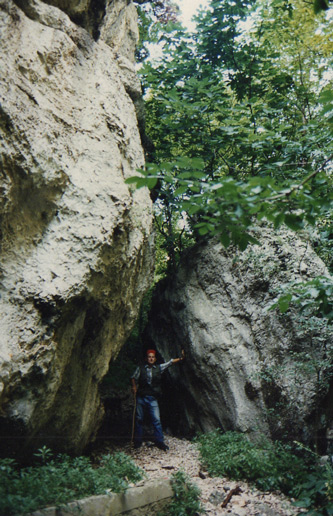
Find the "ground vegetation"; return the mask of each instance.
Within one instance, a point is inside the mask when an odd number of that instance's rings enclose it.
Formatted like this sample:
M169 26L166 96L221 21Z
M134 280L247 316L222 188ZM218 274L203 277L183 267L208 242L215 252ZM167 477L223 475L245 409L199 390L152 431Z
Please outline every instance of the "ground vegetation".
M44 446L35 454L35 462L29 466L23 467L19 465L12 459L0 459L0 514L4 516L22 515L47 506L63 507L67 502L93 495L105 494L109 492L124 492L131 482L137 482L143 478L143 473L126 454L119 452L115 454L107 454L102 456L98 464L94 464L88 456L72 457L62 454L54 457L51 450Z

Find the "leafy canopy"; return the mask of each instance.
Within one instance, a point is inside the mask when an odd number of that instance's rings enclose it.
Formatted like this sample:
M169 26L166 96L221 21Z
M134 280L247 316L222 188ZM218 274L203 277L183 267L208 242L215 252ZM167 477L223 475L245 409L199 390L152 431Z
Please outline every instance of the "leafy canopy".
M255 217L269 219L277 228L283 223L296 230L303 228L306 223L314 224L316 217L326 214L332 200L330 177L327 173L332 154L332 95L321 75L330 50L323 20L316 20L309 9L294 9L290 19L290 10L283 9L285 2L276 0L252 11L252 34L244 34L240 22L249 16L253 1L224 2L213 0L210 9L198 15L198 33L191 36L177 25L173 32L165 37L164 56L155 63L149 62L141 69L147 93L146 104L148 131L156 146L155 164L147 167L137 185L153 188L160 180L160 199L172 196L178 211L186 211L190 219L196 213L195 222L191 226L201 234L218 235L224 244L235 243L243 248L250 239L247 231ZM301 36L300 30L304 30L305 19L307 36ZM316 34L320 25L322 34Z
M140 187L147 186L155 192L158 227L169 227L166 235L172 243L167 246L171 264L177 261L170 256L177 219L186 219L186 231L195 239L217 236L225 246L233 244L244 250L249 243L257 243L250 231L257 220L266 220L278 229L283 223L295 231L317 225L317 221L332 221L332 147L333 95L329 81L329 61L333 51L328 18L324 12L315 15L312 6L302 0L269 0L258 2L251 0L211 0L209 8L200 12L197 17L197 33L190 34L179 24L169 25L163 39L163 52L160 58L148 60L142 66L141 73L145 94L148 133L155 146L152 162L137 176L127 181Z

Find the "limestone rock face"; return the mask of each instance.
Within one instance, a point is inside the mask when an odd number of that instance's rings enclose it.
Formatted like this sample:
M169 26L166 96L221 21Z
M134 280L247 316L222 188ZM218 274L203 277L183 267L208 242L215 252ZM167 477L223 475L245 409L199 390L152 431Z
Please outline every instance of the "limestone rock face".
M289 281L298 279L307 280L314 276L327 273L324 264L304 241L287 231L274 232L263 228L257 234L262 246L252 246L242 253L231 250L226 251L220 243L209 242L190 250L184 258L178 271L168 283L162 283L154 299L149 325L149 336L165 360L179 356L183 347L187 356L186 362L169 368L170 380L166 402L167 419L173 416L173 426L184 434L210 430L221 427L225 430L236 430L254 434L258 431L278 438L287 433L309 439L317 420L318 392L323 396L323 389L318 389L316 371L313 367L314 360L320 361L333 341L333 336L322 321L317 329L299 328L299 317L266 310L276 295L276 288ZM322 419L323 431L328 422Z
M100 38L104 41L117 52L131 60L134 61L134 53L139 35L137 21L137 14L135 6L131 1L121 0L44 0L49 4L57 7L62 10L77 24L83 27L96 39ZM19 3L25 3L25 0L18 0Z
M108 4L103 17L102 37L96 42L86 29L75 24L63 10L37 0L0 0L1 79L0 142L2 159L0 197L1 254L0 415L1 445L5 453L17 446L20 450L43 443L62 450L81 451L98 427L103 413L98 392L98 384L131 331L143 295L151 281L153 262L151 230L152 220L150 195L144 189L132 192L124 181L143 165L144 159L132 96L140 96L140 85L135 73L130 46L118 43L127 40L128 23L118 23L116 51L108 44L108 15L115 27L118 14L135 24L133 6L125 0ZM88 1L59 2L59 7L82 10Z

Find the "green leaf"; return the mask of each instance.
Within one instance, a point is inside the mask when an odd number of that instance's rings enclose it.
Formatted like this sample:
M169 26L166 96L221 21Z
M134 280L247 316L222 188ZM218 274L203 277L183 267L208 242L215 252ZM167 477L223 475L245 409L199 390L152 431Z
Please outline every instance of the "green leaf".
M278 228L284 223L285 219L285 215L284 213L280 213L275 217L274 222L274 228L276 229Z
M196 204L192 204L187 210L188 214L191 216L197 213L202 209L200 205Z
M156 186L158 179L157 177L147 177L146 180L146 184L149 189L153 189Z
M289 309L289 306L292 299L292 295L290 294L285 294L278 299L278 305L281 312L284 313Z
M201 236L207 235L209 232L209 228L207 226L203 226L199 228L198 227L198 231Z
M139 189L143 187L153 188L156 184L157 182L157 178L142 177L134 176L125 180L126 185L127 184L136 184L136 188ZM153 185L154 186L149 186L149 185Z
M141 180L142 180L142 176L132 176L128 178L125 181L126 184L134 184Z
M237 240L237 244L240 250L243 251L247 248L249 241L247 237L247 235L241 235Z
M191 175L196 179L203 179L206 175L205 173L197 171L193 171Z
M181 195L187 192L188 188L185 184L184 186L181 186L177 188L174 192L174 196L176 197Z
M203 159L201 158L192 158L191 161L191 168L198 169L196 170L201 170L203 169L205 164Z
M303 229L304 225L304 223L301 217L298 216L293 214L286 214L285 217L285 224L290 228L297 231L298 230Z
M188 179L192 177L191 172L183 172L181 173L180 173L176 176L180 179Z
M230 244L231 240L229 235L225 232L220 234L220 240L224 247L227 248Z
M168 174L164 176L163 179L165 181L169 183L174 183L174 179L170 174L169 176Z

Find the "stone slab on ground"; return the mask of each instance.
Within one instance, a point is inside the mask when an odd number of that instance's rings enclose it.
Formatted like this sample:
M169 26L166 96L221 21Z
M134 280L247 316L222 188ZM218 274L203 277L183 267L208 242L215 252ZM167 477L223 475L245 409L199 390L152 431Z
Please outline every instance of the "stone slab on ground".
M171 501L173 494L171 484L168 478L145 481L135 486L128 489L123 493L102 495L89 497L69 503L62 507L49 507L32 513L28 516L67 516L80 514L80 516L114 516L119 515L138 516L150 514L155 514Z

